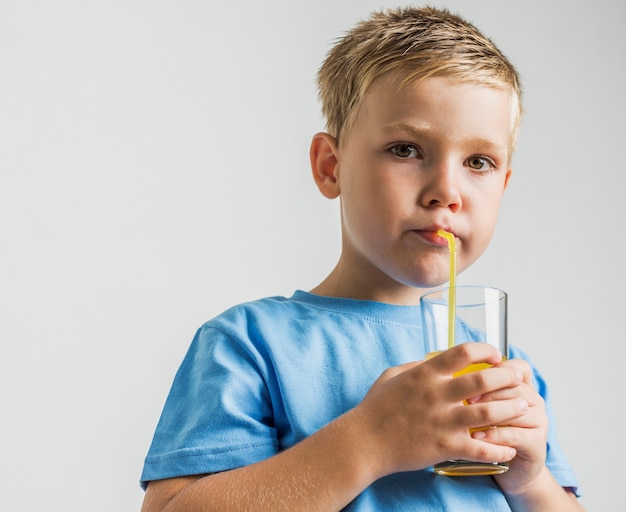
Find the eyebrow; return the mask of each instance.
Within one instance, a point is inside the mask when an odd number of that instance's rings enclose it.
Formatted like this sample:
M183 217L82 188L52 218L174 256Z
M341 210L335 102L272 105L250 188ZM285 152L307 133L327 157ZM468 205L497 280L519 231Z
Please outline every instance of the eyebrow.
M412 135L419 137L426 136L429 131L428 126L423 127L419 127L411 124L401 123L395 123L397 124L386 125L381 127L381 131L384 133L391 133L399 131L408 132Z

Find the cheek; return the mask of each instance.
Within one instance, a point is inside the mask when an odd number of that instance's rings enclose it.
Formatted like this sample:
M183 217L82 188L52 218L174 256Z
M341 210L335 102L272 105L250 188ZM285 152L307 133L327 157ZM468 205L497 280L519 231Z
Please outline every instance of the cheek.
M362 183L358 190L351 191L350 196L343 196L343 227L345 234L352 238L352 243L364 250L367 245L370 251L376 252L386 246L397 237L401 219L404 218L402 202L391 188L380 183L368 184Z
M471 235L465 244L464 261L465 268L477 260L487 248L494 234L497 223L500 206L500 201L501 197L494 197L492 196L478 201L479 207L471 217Z

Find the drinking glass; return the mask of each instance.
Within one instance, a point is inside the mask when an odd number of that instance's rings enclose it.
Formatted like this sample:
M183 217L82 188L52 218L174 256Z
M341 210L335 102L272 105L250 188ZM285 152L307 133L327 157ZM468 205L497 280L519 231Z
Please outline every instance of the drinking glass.
M450 344L456 345L468 342L486 342L499 349L504 358L508 358L507 321L507 294L500 289L482 286L455 286L455 296L451 297L449 288L442 288L423 295L420 300L423 324L426 358L432 357L449 348ZM462 460L449 460L434 465L434 471L439 474L449 476L486 475L500 474L508 470L508 462L487 463ZM492 365L485 363L477 363L468 366L453 376L457 376L487 368ZM453 320L453 340L450 339L449 332L452 318ZM454 316L450 316L450 302L454 308Z

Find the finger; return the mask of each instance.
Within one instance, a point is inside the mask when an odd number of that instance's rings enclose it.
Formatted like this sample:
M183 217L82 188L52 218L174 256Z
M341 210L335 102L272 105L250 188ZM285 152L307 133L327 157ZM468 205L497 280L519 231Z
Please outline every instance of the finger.
M472 445L468 454L462 456L474 461L487 463L496 461L501 462L507 462L512 460L517 454L517 450L513 447L509 445L487 442L483 442L479 439L475 439L476 443Z
M520 385L523 379L523 375L515 368L492 367L458 376L450 383L451 397L471 403L476 403L489 400L489 396L493 393L505 389L514 388ZM510 398L520 394L519 390L518 393L511 393Z
M523 398L515 398L510 400L494 401L485 403L471 404L462 407L457 410L460 424L465 425L469 428L483 428L498 425L507 425L526 415L529 410L529 403Z
M543 398L531 387L522 382L516 385L501 388L468 398L466 403L475 403L493 401L512 399L518 397L526 398L530 406L543 405Z
M530 386L533 386L533 378L532 371L528 362L522 359L511 359L503 361L500 365L501 367L514 368L521 372L523 376L523 382Z
M489 365L494 365L499 364L502 360L502 354L494 347L486 343L478 342L463 343L440 353L429 361L441 371L452 374L464 369L472 364L485 363Z
M503 426L499 426L473 432L472 437L473 439L500 446L513 446L518 450L525 451L526 446L533 442L533 434L532 429L528 428L513 427Z
M473 439L493 444L506 446L519 444L514 441L519 441L519 432L512 433L509 427L504 426L498 427L493 427L474 431L471 435Z
M545 415L545 401L534 388L523 383L518 386L501 389L468 399L466 403L471 404L509 400L520 398L527 401L530 411L537 414ZM521 426L529 426L525 419Z

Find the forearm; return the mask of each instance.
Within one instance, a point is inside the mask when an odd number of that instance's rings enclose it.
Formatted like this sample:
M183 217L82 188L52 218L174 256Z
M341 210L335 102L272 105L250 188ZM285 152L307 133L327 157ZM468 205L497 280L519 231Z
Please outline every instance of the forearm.
M375 479L357 427L357 423L343 416L295 446L269 459L244 467L196 479L181 489L159 492L159 482L154 482L149 485L143 510L147 512L239 511L243 510L268 511L274 512L287 511L327 512L342 509ZM149 488L155 483L154 490Z
M575 512L584 510L574 495L561 487L545 466L541 473L535 481L524 489L521 489L514 494L510 493L505 493L508 502L513 512L527 512L531 511L544 512Z

